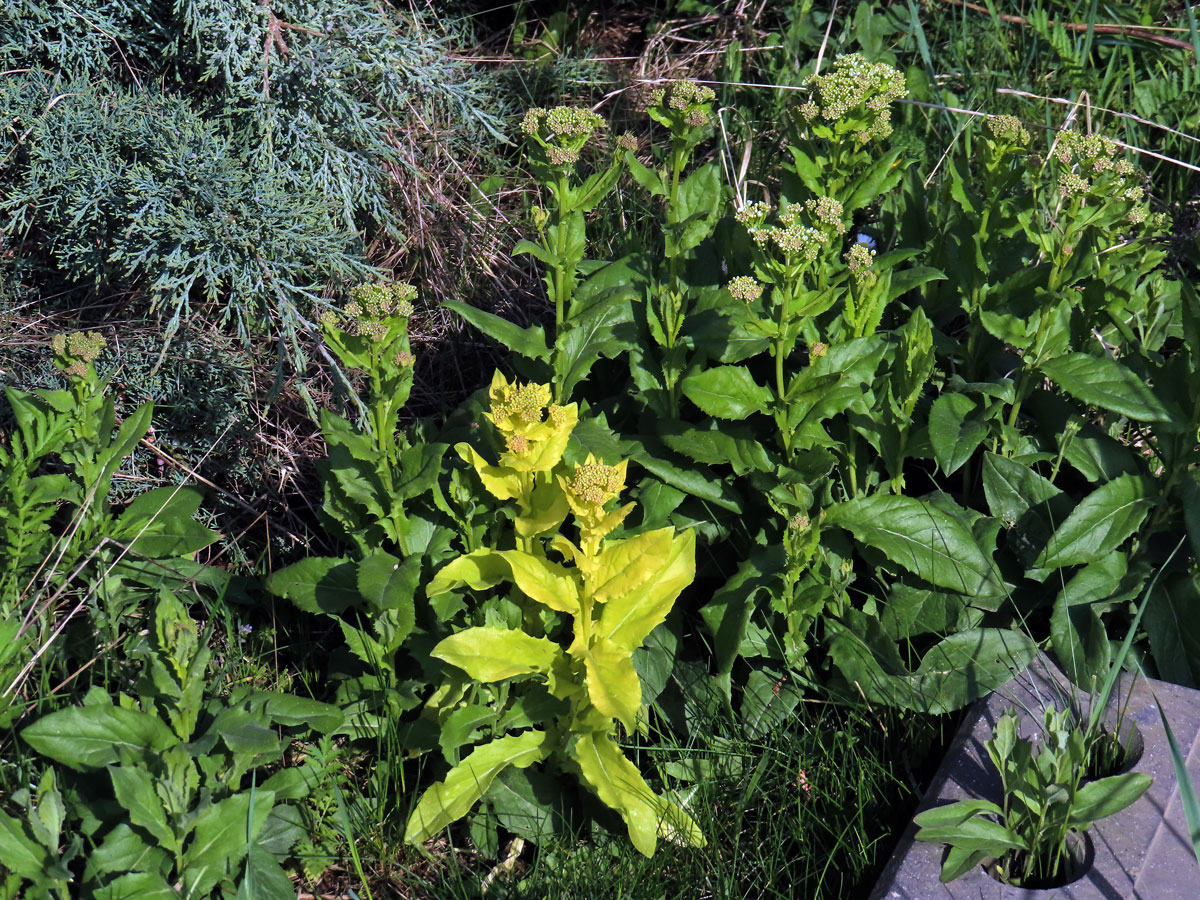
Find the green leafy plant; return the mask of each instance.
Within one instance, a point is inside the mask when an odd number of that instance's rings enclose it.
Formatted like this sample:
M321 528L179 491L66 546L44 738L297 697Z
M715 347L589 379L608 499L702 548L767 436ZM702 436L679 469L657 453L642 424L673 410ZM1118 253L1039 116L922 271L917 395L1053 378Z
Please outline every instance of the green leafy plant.
M1012 710L1001 717L985 747L1002 780L1003 800L1001 805L980 799L964 800L919 814L917 840L946 843L951 847L942 869L941 881L951 881L990 857L997 877L1006 883L1026 887L1056 886L1081 874L1073 869L1068 842L1071 832L1085 833L1096 820L1112 815L1135 802L1153 782L1149 774L1131 772L1084 783L1088 754L1088 737L1067 712L1050 708L1044 711L1039 747L1018 735L1018 718Z
M520 240L513 254L530 254L544 264L547 296L555 311L554 331L548 343L541 324L522 329L500 317L454 300L445 304L477 328L505 345L510 351L536 364L549 365L557 401L563 402L587 375L599 356L616 356L623 348L610 332L613 327L632 321L627 294L612 289L607 278L594 272L603 265L584 261L587 245L585 217L613 190L622 171L622 156L613 153L609 165L578 181L581 154L605 123L596 113L577 107L560 106L549 109L537 107L528 110L521 125L527 140L529 166L536 181L549 198L548 209L536 205L531 213L538 240ZM590 288L580 293L581 272L589 274ZM631 137L617 138L622 149L629 148Z
M134 696L94 689L85 696L83 705L56 711L21 730L22 739L45 757L90 777L77 782L70 811L90 849L81 882L99 898L158 893L194 898L217 896L284 897L295 893L280 864L301 834L297 812L284 801L301 798L308 788L300 772L285 768L268 777L263 770L278 763L291 742L276 729L331 730L341 725L342 714L332 706L292 696L238 689L228 698L211 697L207 633L198 628L175 595L163 591L155 608L153 628L136 654L144 665Z
M409 819L406 840L419 844L466 814L504 770L546 761L575 772L593 793L622 816L636 849L651 856L659 836L690 845L703 844L703 837L681 806L654 793L614 740L618 722L627 730L635 729L643 694L633 656L694 576L694 534L666 527L616 539L610 536L636 506L633 502L607 512L605 506L622 491L627 463L608 466L591 456L571 470L560 462L575 422L575 408L552 406L549 386L509 383L498 374L492 383L490 418L507 447L494 466L463 444L457 451L474 466L484 486L499 499L517 501L513 549L482 548L456 559L440 570L426 592L432 597L463 586L482 591L504 583L516 586L523 627L475 626L453 634L435 646L431 655L465 672L470 681L503 687L515 679L544 681L551 702L540 716L487 716L494 737L472 749L419 799ZM560 530L568 512L574 519L578 536L574 541ZM463 692L453 677L439 693Z
M330 311L321 317L322 333L342 365L361 374L367 382L362 421L358 426L330 410L322 410L320 420L329 455L320 468L325 491L323 513L353 547L353 555L337 557L310 556L271 574L266 583L267 590L291 600L303 611L331 616L343 633L348 648L365 670L364 674L342 673L342 702L355 705L354 727L376 731L382 714L396 716L419 702L401 676L397 655L417 622L415 600L425 559L438 560L448 554L452 531L439 509L451 511L436 482L446 444L399 430L399 415L411 392L413 362L407 328L417 290L405 283L360 285L341 312Z
M152 403L140 406L116 426L116 404L95 372L94 363L106 343L97 332L79 332L54 337L55 364L68 378L69 389L26 392L9 387L4 390L16 426L10 443L0 446L0 603L4 624L0 626L0 670L4 674L2 719L9 722L23 710L17 700L39 657L46 655L50 664L61 664L64 651L56 640L77 614L86 611L96 633L92 640L118 642L124 619L160 588L179 589L197 581L218 587L226 574L191 559L194 553L216 541L217 534L193 519L202 495L189 488L160 488L140 495L118 514L112 509L111 483L122 463L150 427ZM74 598L69 613L55 616L56 606L67 596Z

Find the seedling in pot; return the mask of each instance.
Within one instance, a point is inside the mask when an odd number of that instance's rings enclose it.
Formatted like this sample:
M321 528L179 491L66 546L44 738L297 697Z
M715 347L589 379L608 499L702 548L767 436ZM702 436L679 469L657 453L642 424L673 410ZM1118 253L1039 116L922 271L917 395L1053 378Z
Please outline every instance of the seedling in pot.
M1088 767L1090 742L1086 730L1076 725L1070 712L1048 707L1043 716L1043 730L1039 743L1019 736L1017 714L1011 710L1002 715L985 747L1002 780L1002 805L981 799L964 800L924 812L916 817L918 840L949 844L940 880L949 882L983 863L991 875L1006 883L1026 888L1042 888L1065 884L1084 874L1077 841L1096 820L1115 814L1135 802L1151 785L1151 776L1137 772L1115 775L1084 783Z

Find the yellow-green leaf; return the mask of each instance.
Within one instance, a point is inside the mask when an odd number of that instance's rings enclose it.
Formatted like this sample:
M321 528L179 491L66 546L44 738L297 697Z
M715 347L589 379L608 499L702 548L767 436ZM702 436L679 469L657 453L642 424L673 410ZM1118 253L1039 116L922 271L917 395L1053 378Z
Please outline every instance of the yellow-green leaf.
M626 823L631 841L640 852L647 856L652 856L656 847L659 819L653 793L638 770L624 755L608 735L595 733L580 735L571 749L571 754L578 764L583 778L601 801L621 814Z
M598 638L585 654L586 682L589 695L594 706L608 717L617 719L631 732L642 697L641 683L632 661L632 651L621 648L605 638Z
M604 603L615 597L630 593L645 584L663 568L670 558L673 529L664 528L641 534L631 538L606 543L600 553L595 570L591 574L590 594L596 602Z
M465 815L484 794L496 776L507 767L524 768L543 759L547 752L543 747L545 733L538 731L530 731L517 735L500 738L478 747L449 772L444 780L433 785L421 796L406 825L405 841L412 844L422 843Z
M525 675L548 674L562 652L558 645L546 638L535 638L521 631L492 627L475 627L465 629L442 640L432 651L431 655L464 670L473 679L484 682L494 682Z
M506 468L489 465L468 443L458 443L454 448L461 458L475 469L484 487L498 499L505 500L517 498L521 493L520 477L516 473Z
M485 589L510 579L511 570L509 565L498 552L483 549L455 559L439 571L426 588L427 597L432 597L465 585L476 590Z
M672 540L668 557L654 577L634 591L611 599L604 606L598 622L598 632L618 646L632 650L638 648L653 629L665 619L677 597L695 577L695 533L687 530Z
M499 551L496 555L504 558L510 569L510 577L520 590L532 599L558 611L574 615L579 615L579 591L575 575L564 567L547 559L517 550Z
M570 511L567 499L557 481L552 479L535 486L531 496L531 510L529 515L518 516L513 522L518 535L522 537L531 537L557 530Z

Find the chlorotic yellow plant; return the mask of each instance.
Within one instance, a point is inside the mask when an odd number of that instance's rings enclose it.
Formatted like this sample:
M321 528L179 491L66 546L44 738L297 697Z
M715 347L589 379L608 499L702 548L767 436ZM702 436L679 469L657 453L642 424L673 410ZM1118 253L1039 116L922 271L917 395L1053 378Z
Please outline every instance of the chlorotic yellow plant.
M494 778L508 766L521 768L556 757L561 769L575 772L592 792L622 816L636 849L651 856L659 837L694 846L703 845L703 836L685 809L653 792L616 743L617 724L633 731L642 699L641 684L632 657L695 576L695 534L666 527L623 538L609 537L637 504L607 509L625 486L626 462L608 466L589 455L584 463L570 468L561 459L578 414L575 405L551 406L549 386L511 385L498 374L492 384L490 418L507 446L494 466L463 444L456 449L476 470L487 491L518 504L515 549L483 548L457 558L440 571L426 590L430 597L465 586L481 591L505 583L514 585L528 601L571 619L561 643L544 634L541 622L526 614L524 630L492 626L469 627L439 642L431 655L462 670L477 683L493 683L532 678L542 680L564 711L521 731L498 736L476 747L421 797L408 822L407 841L419 844L464 815L483 797ZM574 540L559 529L569 513L578 529Z

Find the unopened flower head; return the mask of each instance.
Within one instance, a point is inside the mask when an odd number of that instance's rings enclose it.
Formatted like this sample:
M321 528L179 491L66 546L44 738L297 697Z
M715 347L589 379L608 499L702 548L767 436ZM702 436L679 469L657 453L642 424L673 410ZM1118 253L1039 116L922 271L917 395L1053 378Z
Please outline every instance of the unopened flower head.
M815 341L809 347L809 355L810 361L818 359L827 355L828 351L828 345L819 341Z
M498 397L494 394L491 409L491 417L498 427L504 428L500 421L505 420L515 426L536 424L543 421L545 409L549 404L551 398L549 385L529 384L513 384Z
M63 372L69 375L84 377L88 374L89 367L95 362L107 344L100 332L88 331L86 332L74 332L68 335L58 334L51 338L51 348L57 357L56 361Z
M1017 117L1010 115L989 116L986 125L987 130L993 139L1000 142L1021 147L1027 146L1031 139L1029 133Z
M731 296L748 304L758 299L763 294L763 285L751 276L740 275L731 279L727 287Z
M789 519L788 526L790 530L797 532L803 531L808 529L810 525L810 521L808 516L803 514L795 514Z
M580 107L560 106L549 109L536 107L527 111L521 126L523 132L541 146L550 165L560 167L573 166L578 160L582 149L595 131L604 126L604 120L594 112Z
M710 123L712 119L712 105L716 96L711 88L686 80L674 81L664 89L654 91L651 95L649 109L650 115L673 130L681 128L700 128Z
M833 197L821 197L806 201L806 208L817 223L832 229L839 234L844 233L845 229L843 218L843 205Z
M406 351L402 351L393 357L393 363L400 368L405 368L413 366L415 362L415 358L412 353Z
M843 258L854 279L861 284L868 283L873 283L876 277L873 267L875 252L864 243L858 242L851 246Z
M590 455L587 462L576 467L574 473L567 484L570 493L580 506L601 507L610 500L616 498L624 487L625 474L623 467L609 466L596 461Z
M1079 196L1084 196L1088 194L1091 188L1090 183L1084 178L1074 172L1068 172L1061 175L1058 180L1059 189L1063 196L1067 198L1073 198Z
M857 53L838 57L829 73L811 78L806 83L813 93L810 102L818 106L820 118L832 123L850 117L877 121L893 102L907 95L904 76L898 69L883 63L872 63ZM884 119L884 126L872 136L886 136L883 131L890 133L890 126ZM801 107L800 112L807 120L813 118L811 109Z
M616 141L618 149L629 152L636 152L638 149L638 141L636 136L630 132L626 132L619 136Z

